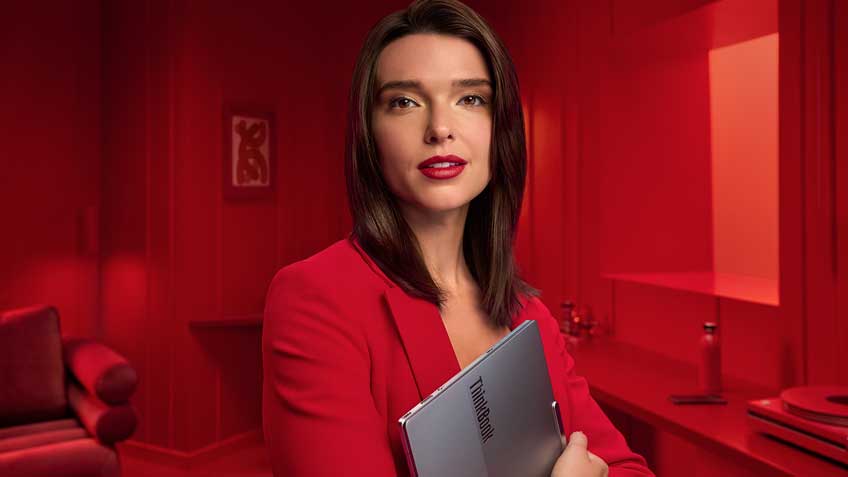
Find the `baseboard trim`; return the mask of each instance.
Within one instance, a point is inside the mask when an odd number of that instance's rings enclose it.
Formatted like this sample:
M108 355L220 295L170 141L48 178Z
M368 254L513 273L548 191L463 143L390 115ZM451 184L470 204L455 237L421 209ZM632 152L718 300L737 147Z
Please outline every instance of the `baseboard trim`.
M163 447L148 443L134 440L123 441L115 446L119 449L119 454L125 454L134 458L149 461L160 464L182 468L190 468L207 462L226 453L239 449L245 446L258 444L262 442L263 436L261 429L254 429L230 437L195 450L187 452Z

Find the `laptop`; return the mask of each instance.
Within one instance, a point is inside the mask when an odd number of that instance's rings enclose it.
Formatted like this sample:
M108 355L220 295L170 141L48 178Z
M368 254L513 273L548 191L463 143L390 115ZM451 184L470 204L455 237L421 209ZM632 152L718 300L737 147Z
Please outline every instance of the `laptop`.
M549 477L562 449L560 408L554 399L538 326L534 320L527 320L494 345L486 352L399 419L402 441L411 475L419 477L482 476L498 477L503 476Z

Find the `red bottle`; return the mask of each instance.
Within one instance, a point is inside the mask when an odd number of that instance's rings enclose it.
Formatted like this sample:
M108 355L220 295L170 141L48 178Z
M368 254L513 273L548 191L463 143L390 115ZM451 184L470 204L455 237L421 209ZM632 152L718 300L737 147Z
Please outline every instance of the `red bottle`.
M707 322L703 324L705 332L700 341L699 386L701 390L704 394L719 394L721 391L721 371L720 344L716 332L717 324L713 322Z

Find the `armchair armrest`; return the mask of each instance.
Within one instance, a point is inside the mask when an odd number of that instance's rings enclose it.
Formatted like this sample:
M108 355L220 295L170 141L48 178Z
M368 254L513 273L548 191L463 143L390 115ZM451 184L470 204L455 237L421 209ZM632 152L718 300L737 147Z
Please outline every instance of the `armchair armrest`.
M135 390L137 383L137 373L127 360L107 346L93 340L78 338L63 338L63 352L65 364L79 383L91 394L107 404L119 404L126 403Z
M137 416L134 408L129 404L110 406L106 404L89 394L75 383L71 382L68 387L68 397L70 405L87 431L101 442L108 445L124 440L131 436L137 425Z

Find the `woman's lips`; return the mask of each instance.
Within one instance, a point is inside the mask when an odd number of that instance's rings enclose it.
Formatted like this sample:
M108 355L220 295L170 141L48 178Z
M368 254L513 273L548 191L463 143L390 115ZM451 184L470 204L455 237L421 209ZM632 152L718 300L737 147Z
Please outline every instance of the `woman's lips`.
M456 164L445 167L428 167L419 169L421 173L430 178L435 179L449 179L458 176L463 170L465 166L464 164Z
M442 180L452 178L458 176L463 170L468 162L457 156L451 154L446 156L434 156L419 164L418 168L423 174L429 178Z

